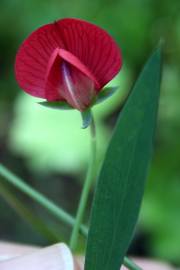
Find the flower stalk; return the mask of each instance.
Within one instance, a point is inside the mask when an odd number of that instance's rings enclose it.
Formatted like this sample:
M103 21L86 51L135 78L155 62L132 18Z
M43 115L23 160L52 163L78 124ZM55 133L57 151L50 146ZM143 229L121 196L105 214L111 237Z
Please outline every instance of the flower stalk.
M78 237L79 232L82 221L87 204L89 192L90 192L91 185L94 178L94 174L96 163L96 128L94 118L92 114L92 119L90 125L91 145L91 152L90 161L88 169L87 174L83 188L79 204L76 216L75 224L73 228L70 240L70 248L73 250L71 251L75 251L77 243Z
M75 222L74 218L63 209L58 206L53 202L42 194L29 185L20 178L14 174L9 170L1 164L0 165L0 176L2 176L4 180L5 180L11 184L19 190L31 198L42 206L46 209L52 214L57 217L57 218L70 226L74 226L74 222ZM87 233L87 229L82 224L81 229L81 230L85 235Z
M75 221L74 217L73 217L63 209L58 206L57 205L42 194L34 189L23 180L14 174L2 164L0 164L0 176L5 180L14 186L22 192L27 195L31 198L33 199L46 209L53 215L61 221L62 221L72 227L75 225ZM130 270L141 270L132 260L126 257L124 258L124 262L123 264ZM88 234L88 229L85 225L81 225L80 227L80 231L86 238ZM95 127L93 123L92 123L90 129L91 127L91 134L94 135L93 138L95 137ZM95 143L93 139L92 138L92 143L95 147Z

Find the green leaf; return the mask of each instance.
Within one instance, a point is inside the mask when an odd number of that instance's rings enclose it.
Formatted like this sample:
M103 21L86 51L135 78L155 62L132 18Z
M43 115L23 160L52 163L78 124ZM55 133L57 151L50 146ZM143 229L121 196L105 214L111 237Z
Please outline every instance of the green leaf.
M115 130L108 148L102 168L99 177L94 198L91 216L89 233L87 245L85 265L85 270L119 270L130 243L131 242L137 221L144 190L147 171L152 154L152 145L157 115L161 73L161 49L157 49L150 58L144 68L131 93L121 113Z
M118 86L113 86L115 87L107 87L102 90L98 95L94 104L95 105L100 103L104 101L113 95L119 88Z
M51 101L53 102L47 101L42 101L44 102L39 102L37 103L43 106L54 109L67 110L71 110L75 108L72 107L67 103L63 101Z
M90 124L92 120L92 116L91 111L92 110L88 109L85 111L81 112L82 120L82 127L83 129L87 128Z

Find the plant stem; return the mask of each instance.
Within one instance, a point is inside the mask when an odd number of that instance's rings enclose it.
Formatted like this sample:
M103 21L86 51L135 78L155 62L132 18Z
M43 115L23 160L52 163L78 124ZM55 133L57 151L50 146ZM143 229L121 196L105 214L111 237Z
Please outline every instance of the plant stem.
M79 204L76 217L75 224L73 228L70 240L70 247L72 251L74 251L76 247L78 238L79 231L82 221L86 206L87 206L88 197L91 186L94 176L95 167L96 163L96 129L94 119L92 114L92 120L90 125L91 143L91 152L90 161L88 169L87 174L83 188Z
M72 227L75 225L75 221L74 217L73 217L58 206L42 194L34 189L24 181L20 178L14 174L4 166L0 163L0 174L3 178L5 180L27 195L31 198L33 199L46 209L53 215L59 219L61 221L62 221ZM141 268L136 265L133 261L126 257L125 256L123 264L130 270L141 270ZM81 224L80 229L80 230L83 234L83 235L87 237L88 233L88 229L86 226L82 225ZM92 131L94 135L94 128L92 125L91 129L91 133ZM92 144L96 143L92 141ZM93 148L96 146L94 144ZM95 136L93 136L94 138L95 140Z
M47 198L45 196L34 189L29 185L22 180L22 179L18 177L5 167L1 164L0 165L0 175L7 181L13 185L21 191L37 202L42 206L46 208L48 211L59 219L72 227L74 226L75 220L71 215L66 212L50 200ZM81 228L80 228L84 235L85 234L87 233L87 229L86 227L82 225Z
M130 270L142 270L142 268L135 264L132 260L127 257L125 257L123 263L124 267L125 266Z
M6 184L0 182L0 195L12 209L14 209L18 215L34 228L42 235L48 240L51 242L55 242L60 241L60 239L59 235L55 233L53 229L45 222L39 217L38 216L33 214L29 207L28 207L21 201L18 198L14 193L14 192L7 188Z

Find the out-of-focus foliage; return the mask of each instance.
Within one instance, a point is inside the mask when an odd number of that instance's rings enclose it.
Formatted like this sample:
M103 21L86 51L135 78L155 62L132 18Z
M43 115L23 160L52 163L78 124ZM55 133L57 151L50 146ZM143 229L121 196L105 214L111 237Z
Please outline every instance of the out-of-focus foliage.
M154 158L146 191L141 216L140 227L147 237L148 255L152 255L169 260L176 263L180 263L179 245L180 241L180 164L180 93L179 89L180 83L179 69L180 55L180 0L133 0L112 1L106 0L89 1L85 0L54 0L50 1L36 0L27 1L17 0L0 0L0 7L1 15L0 20L0 159L16 172L28 179L32 184L52 197L68 209L74 213L78 194L74 194L80 189L79 184L88 161L89 139L87 131L81 130L81 119L77 112L52 111L37 104L37 100L25 95L18 87L13 76L14 59L18 47L26 36L39 26L63 17L77 17L88 20L97 24L104 28L112 34L122 48L124 60L123 70L113 83L120 86L119 93L107 101L97 106L94 110L99 127L98 132L98 146L100 150L99 161L100 162L113 126L117 117L124 94L129 90L146 59L162 37L165 41L164 52L164 69ZM10 235L9 239L38 242L40 238L32 237L33 233L27 227L22 224L20 219L15 220L11 210L3 211L4 205L8 207L2 199L0 206L1 238ZM14 226L6 226L7 220L10 225L13 217Z

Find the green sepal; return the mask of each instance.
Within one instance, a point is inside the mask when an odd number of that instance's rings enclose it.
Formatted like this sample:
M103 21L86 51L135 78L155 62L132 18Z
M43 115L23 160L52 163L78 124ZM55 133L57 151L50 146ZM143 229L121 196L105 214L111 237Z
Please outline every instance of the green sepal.
M94 105L98 104L104 101L113 95L119 88L118 86L113 86L115 87L107 87L103 89L102 90L97 96L96 101L95 99Z
M92 119L91 109L89 108L85 110L86 111L81 112L82 120L82 129L84 129L88 127L91 123Z
M64 101L44 101L42 102L38 102L38 104L39 104L46 107L54 109L65 110L70 110L75 109L69 105L69 104Z

